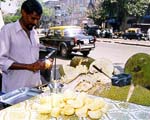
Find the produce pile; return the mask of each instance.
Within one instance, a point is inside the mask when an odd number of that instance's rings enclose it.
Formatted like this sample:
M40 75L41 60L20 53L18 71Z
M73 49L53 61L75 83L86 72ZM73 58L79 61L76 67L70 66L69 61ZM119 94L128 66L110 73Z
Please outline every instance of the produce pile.
M102 98L90 96L83 92L79 93L74 92L68 89L69 90L64 91L64 93L54 94L53 94L50 96L44 96L39 99L39 102L35 103L33 103L32 108L32 109L36 110L39 113L39 117L43 119L46 115L49 118L60 118L60 117L64 119L66 118L69 119L82 118L99 119L103 116L102 115L106 113L108 109L108 106Z
M98 91L100 92L109 87L110 87L111 83L111 79L108 77L111 77L113 75L114 69L112 62L110 60L103 58L97 59L99 60L94 60L91 58L90 58L77 57L73 58L70 64L71 65L61 65L59 69L59 70L61 77L61 81L64 85L65 86L64 89L70 88L69 89L75 90L78 92L85 92L89 94L96 95L94 94ZM93 65L97 66L100 69L108 75L109 76L107 76L102 73L101 73L94 68Z
M126 101L127 96L130 86L130 85L122 87L114 86L112 86L111 79L96 70L93 66L94 65L98 67L100 69L110 77L111 77L115 74L119 74L119 71L115 68L110 60L103 58L97 59L99 60L94 60L93 58L75 57L71 60L71 61L69 66L61 66L60 69L61 80L65 86L64 87L65 89L69 88L75 90L79 92L86 92L86 93L98 96L109 98L115 100ZM134 88L133 94L130 99L129 102L147 106L150 106L150 90L146 88L150 87L150 75L148 72L150 68L150 56L144 53L139 53L132 56L129 59L125 65L125 73L131 74L132 78L131 82L135 85L135 90Z

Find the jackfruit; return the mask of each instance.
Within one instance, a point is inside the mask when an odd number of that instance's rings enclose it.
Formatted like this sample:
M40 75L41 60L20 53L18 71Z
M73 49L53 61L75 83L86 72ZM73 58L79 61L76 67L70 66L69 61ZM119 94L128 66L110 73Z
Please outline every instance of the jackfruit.
M145 53L138 53L136 54L135 54L128 59L125 65L124 72L125 70L125 73L131 74L132 78L132 83L135 85L140 85L144 87L150 87L150 73L149 75L150 67L150 55Z
M88 69L90 65L95 59L88 57L89 58L85 57L82 57L76 56L74 57L73 57L70 63L70 66L75 67L79 65L86 65L86 66Z

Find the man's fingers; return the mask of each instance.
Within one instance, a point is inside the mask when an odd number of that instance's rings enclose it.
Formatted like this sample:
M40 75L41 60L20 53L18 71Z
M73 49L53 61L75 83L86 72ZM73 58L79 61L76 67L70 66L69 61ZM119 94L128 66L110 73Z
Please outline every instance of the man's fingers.
M52 65L52 62L48 59L46 59L45 62L45 69L49 69Z

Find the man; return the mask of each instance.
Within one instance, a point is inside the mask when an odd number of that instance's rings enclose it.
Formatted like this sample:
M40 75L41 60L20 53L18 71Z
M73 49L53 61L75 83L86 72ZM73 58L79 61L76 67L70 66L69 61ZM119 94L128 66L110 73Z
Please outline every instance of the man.
M36 31L34 29L34 25L35 27L38 23L42 14L42 7L38 1L34 0L25 0L21 7L21 17L17 22L8 24L3 27L0 33L0 68L2 71L2 92L7 92L23 87L32 87L37 86L41 84L40 75L40 70L49 69L52 65L52 61L48 60L48 67L43 60L39 60L39 48L40 46Z
M150 39L150 27L147 31L147 37L149 41Z

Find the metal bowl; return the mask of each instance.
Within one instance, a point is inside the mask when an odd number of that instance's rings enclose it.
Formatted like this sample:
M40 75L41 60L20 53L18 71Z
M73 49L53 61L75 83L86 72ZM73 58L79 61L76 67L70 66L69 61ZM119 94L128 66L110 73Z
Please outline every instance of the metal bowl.
M48 84L49 90L50 88L50 93L61 93L62 91L62 89L64 85L60 83L56 82L52 82Z

